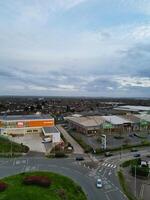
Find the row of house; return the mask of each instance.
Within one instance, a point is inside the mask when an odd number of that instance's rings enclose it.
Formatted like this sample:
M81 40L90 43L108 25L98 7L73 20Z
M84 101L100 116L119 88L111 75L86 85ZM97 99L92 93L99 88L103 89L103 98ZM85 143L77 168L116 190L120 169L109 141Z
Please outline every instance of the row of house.
M147 115L139 115L128 114L126 115L119 115L99 116L94 116L74 117L68 117L67 120L70 126L71 127L84 134L95 134L98 132L104 133L105 132L127 132L145 130L149 130L150 128L150 115L146 114Z

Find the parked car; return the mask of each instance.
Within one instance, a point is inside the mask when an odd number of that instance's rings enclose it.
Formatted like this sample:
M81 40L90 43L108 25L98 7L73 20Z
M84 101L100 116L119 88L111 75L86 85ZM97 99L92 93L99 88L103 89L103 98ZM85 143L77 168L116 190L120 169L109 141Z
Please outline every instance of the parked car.
M97 188L102 188L102 180L99 178L98 177L96 184Z
M42 141L42 143L48 143L52 142L52 139L48 137L49 138L44 138Z
M85 158L81 156L77 156L76 159L76 161L83 161L84 159Z
M140 157L141 156L140 153L136 153L138 154L135 154L132 156L136 157Z
M114 155L110 152L105 152L105 156L108 157L109 157Z
M134 137L134 135L133 134L129 134L129 137Z
M132 147L131 152L137 152L139 150L134 148L133 148Z

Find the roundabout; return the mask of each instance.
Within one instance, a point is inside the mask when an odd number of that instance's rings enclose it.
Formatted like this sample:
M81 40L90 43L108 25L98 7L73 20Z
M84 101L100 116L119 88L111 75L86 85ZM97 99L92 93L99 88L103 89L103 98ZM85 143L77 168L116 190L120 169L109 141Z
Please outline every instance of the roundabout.
M30 172L22 173L4 178L4 179L0 180L0 183L6 184L7 186L4 191L0 191L0 199L3 200L13 199L14 200L28 200L32 199L41 200L43 199L48 200L65 200L69 199L76 200L76 199L81 200L87 200L86 196L85 195L80 186L73 181L69 178L56 173L48 172L44 172L38 171L40 172Z

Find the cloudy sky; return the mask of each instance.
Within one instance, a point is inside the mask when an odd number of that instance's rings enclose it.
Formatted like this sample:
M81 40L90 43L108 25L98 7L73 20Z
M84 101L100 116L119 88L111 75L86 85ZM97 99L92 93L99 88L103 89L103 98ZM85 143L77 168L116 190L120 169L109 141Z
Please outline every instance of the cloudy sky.
M78 96L102 96L125 97L150 97L150 0L54 0L0 0L0 95L43 95Z

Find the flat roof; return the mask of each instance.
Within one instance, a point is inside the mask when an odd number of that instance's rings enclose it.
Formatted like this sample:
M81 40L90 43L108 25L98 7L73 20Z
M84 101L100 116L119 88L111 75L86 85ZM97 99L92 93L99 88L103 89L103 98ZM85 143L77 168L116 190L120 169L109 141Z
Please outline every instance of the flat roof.
M150 114L137 114L139 115L134 115L137 117L142 120L144 120L148 122L150 122Z
M150 111L150 106L134 106L130 105L127 105L123 106L119 106L114 109L119 110L133 111Z
M100 116L89 116L85 117L72 117L68 118L70 117L66 118L69 119L69 120L78 124L85 127L95 127L99 126L105 122L105 120Z
M122 118L122 117L114 115L109 115L111 116L102 116L105 120L106 121L114 125L119 125L129 123L134 123L132 121L125 119Z
M13 121L23 120L40 120L45 119L43 120L49 119L53 119L53 117L47 114L39 114L41 115L37 114L33 114L35 115L6 115L0 116L0 120L11 121L15 120Z
M51 133L59 133L58 129L54 126L55 127L43 127L43 129L46 134Z
M120 117L121 117L128 120L132 121L134 123L139 123L140 122L140 118L135 115L131 114L126 114L128 115L120 115Z

